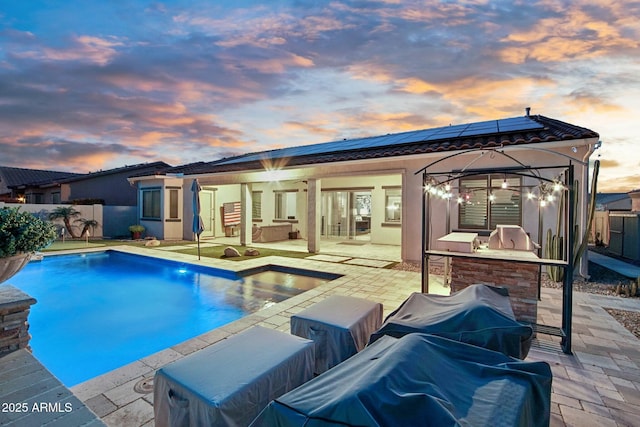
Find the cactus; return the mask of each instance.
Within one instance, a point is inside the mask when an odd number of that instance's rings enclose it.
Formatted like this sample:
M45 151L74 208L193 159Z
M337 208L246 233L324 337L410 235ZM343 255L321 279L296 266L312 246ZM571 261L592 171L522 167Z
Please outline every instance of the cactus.
M552 229L547 229L547 236L545 248L545 257L551 259L563 259L564 253L563 237L552 234ZM547 273L550 279L556 282L562 281L564 271L561 267L547 266Z
M595 160L592 178L592 182L590 195L588 216L587 220L587 224L584 230L584 233L580 241L580 243L574 251L574 265L575 267L587 248L588 244L588 239L593 222L595 211L595 199L597 191L597 184L600 164L600 160ZM577 232L574 236L578 236ZM575 243L578 243L577 239Z
M573 222L574 226L573 257L573 265L576 267L588 246L588 240L595 212L595 199L597 191L597 180L599 171L600 161L596 160L594 164L587 222L581 237L580 236L580 227L577 220L578 211L577 207L578 203L578 195L577 191L573 191L573 199L567 202L563 193L560 198L557 211L558 215L556 225L556 234L553 235L551 229L547 229L547 238L545 250L545 257L552 259L563 259L565 257L562 234L563 215L565 203L572 203L574 207L574 211ZM547 266L547 273L552 280L559 282L564 279L564 270L558 267ZM574 189L579 188L579 181L575 180L574 184Z

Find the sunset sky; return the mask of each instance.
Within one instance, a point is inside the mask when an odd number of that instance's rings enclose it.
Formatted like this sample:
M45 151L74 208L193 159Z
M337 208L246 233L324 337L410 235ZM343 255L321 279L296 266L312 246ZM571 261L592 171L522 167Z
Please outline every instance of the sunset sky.
M593 157L602 160L599 191L627 191L640 187L640 3L636 1L441 1L367 0L347 2L315 1L218 1L31 0L0 2L0 165L7 166L85 172L159 160L174 165L275 148L524 115L524 109L597 131L604 145Z

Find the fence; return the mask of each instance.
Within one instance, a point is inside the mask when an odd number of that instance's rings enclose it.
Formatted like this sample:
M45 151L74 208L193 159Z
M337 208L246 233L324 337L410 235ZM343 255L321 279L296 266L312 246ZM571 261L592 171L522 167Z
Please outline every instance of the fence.
M618 212L610 212L609 216L610 222L610 233L609 250L617 255L634 260L640 260L640 213L630 212L626 213Z
M19 204L0 202L0 208L5 207L18 207L23 211L31 212L43 219L48 219L48 214L58 207L67 207L71 206L80 213L77 217L71 219L71 225L76 235L80 235L83 226L81 222L74 222L78 219L96 220L98 224L94 229L90 230L91 237L96 238L110 237L111 238L130 237L130 233L127 228L133 224L137 224L137 206L105 206L96 204L92 205L74 205L52 204ZM61 229L64 228L63 220L59 219L52 222Z

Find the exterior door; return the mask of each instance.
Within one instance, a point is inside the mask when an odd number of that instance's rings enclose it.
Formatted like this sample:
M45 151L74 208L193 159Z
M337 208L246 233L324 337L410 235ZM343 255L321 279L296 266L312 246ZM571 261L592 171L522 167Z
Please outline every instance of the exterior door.
M209 190L203 189L200 194L201 210L201 215L203 222L204 226L204 230L201 236L208 237L215 237L215 218L216 216L214 206L215 208L215 192Z
M321 209L322 213L321 226L321 233L324 237L340 239L348 239L369 240L370 224L371 192L328 191L322 193L322 202Z

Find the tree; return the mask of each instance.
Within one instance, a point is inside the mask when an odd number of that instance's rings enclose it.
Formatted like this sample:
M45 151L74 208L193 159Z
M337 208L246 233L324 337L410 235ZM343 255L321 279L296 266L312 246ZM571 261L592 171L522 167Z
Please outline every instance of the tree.
M71 219L76 217L80 215L81 213L73 208L72 206L66 207L61 206L54 209L49 215L49 220L53 220L62 219L66 229L72 238L76 238L79 237L75 234L71 225Z
M82 224L83 226L82 230L80 234L80 237L84 236L88 231L90 227L91 228L93 232L95 228L96 227L100 224L95 220L91 219L80 218L74 221Z

